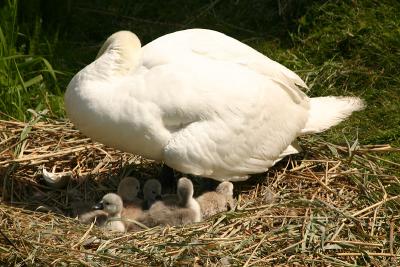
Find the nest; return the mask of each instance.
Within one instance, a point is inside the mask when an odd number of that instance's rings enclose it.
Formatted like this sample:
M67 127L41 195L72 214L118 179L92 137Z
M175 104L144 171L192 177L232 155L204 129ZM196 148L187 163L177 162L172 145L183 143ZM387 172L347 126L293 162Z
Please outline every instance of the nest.
M2 192L0 206L0 261L5 265L63 265L108 266L115 265L140 266L144 265L249 266L272 265L276 266L303 265L398 265L400 254L399 224L400 190L399 164L382 157L382 153L398 153L400 150L386 145L358 145L340 146L325 142L317 137L300 139L305 152L299 156L288 157L266 173L254 176L247 181L235 184L237 204L234 210L219 214L203 222L181 227L157 227L134 233L116 234L94 226L81 224L74 218L80 210L98 200L107 192L115 192L119 181L128 174L133 174L143 181L160 173L161 164L108 148L81 135L68 122L37 118L28 123L13 121L0 121L0 171ZM57 189L47 186L42 180L41 171L43 167L58 172L73 172L72 176L65 188Z

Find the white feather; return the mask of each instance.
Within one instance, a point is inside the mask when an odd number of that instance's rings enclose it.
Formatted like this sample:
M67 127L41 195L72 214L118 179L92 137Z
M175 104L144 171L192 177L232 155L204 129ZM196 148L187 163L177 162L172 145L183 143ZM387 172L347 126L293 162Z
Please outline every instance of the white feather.
M356 97L336 97L331 96L327 97L316 97L310 99L310 107L308 119L306 124L304 128L302 129L301 134L306 134L317 133L322 132L338 124L349 116L350 116L352 112L361 110L365 107L365 103L360 99Z
M96 60L78 73L69 84L65 97L67 114L76 127L92 138L109 146L156 160L164 161L168 165L182 172L209 177L219 180L244 180L251 174L265 171L285 155L299 151L292 144L298 136L306 132L308 124L313 129L326 129L333 121L338 122L352 113L349 107L338 116L314 119L320 107L322 114L325 107L317 105L304 94L305 83L293 72L239 41L218 32L200 29L193 29L173 33L163 36L141 48L137 37L129 32L119 32L113 35L105 42Z

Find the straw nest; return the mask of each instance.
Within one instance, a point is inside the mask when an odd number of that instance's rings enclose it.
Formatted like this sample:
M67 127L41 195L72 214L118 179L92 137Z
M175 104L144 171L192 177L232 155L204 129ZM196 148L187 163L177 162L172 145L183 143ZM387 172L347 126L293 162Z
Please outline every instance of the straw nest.
M392 148L387 145L361 146L356 143L343 146L327 143L316 137L300 140L305 151L302 155L285 159L267 173L255 176L245 182L235 184L235 193L238 201L235 209L215 216L203 222L183 227L154 228L135 233L117 234L111 233L92 225L81 225L74 217L84 206L100 199L103 194L116 190L119 180L130 172L143 181L160 173L160 164L108 148L81 135L67 122L53 121L39 116L28 123L12 121L0 121L0 169L2 194L0 205L0 262L5 265L69 265L99 266L124 265L130 266L155 265L237 266L294 265L340 266L355 265L398 265L400 254L399 220L400 192L399 164L380 157L380 153L398 153L399 149ZM55 189L43 183L41 173L43 167L56 172L69 171L73 173L65 188Z

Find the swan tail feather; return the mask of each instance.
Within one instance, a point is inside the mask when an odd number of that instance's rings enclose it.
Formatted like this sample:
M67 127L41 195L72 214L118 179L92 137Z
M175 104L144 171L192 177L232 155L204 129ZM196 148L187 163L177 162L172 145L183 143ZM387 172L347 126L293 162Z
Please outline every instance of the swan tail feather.
M352 114L352 112L361 110L366 107L364 101L357 97L337 97L330 96L326 97L316 97L310 99L310 108L309 113L308 120L304 128L301 132L301 134L305 134L318 133L322 132L338 124Z

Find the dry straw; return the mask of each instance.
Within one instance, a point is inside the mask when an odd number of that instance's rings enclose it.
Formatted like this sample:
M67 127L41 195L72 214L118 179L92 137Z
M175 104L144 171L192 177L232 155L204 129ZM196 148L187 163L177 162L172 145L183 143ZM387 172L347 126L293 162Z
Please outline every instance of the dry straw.
M105 147L81 135L67 122L52 121L47 119L37 119L27 123L12 121L0 121L0 169L2 193L0 207L0 262L5 265L72 265L95 266L189 265L204 266L224 265L266 266L308 265L327 266L381 265L394 266L399 264L400 250L399 224L400 190L399 163L381 158L381 154L396 153L400 151L387 145L366 146L354 145L340 146L324 142L316 137L300 140L305 151L303 155L287 158L267 173L255 176L245 182L235 184L235 191L238 202L235 210L217 215L204 222L183 227L154 228L135 233L114 234L92 225L81 225L74 217L84 207L100 199L103 194L115 190L120 179L129 173L136 175L141 181L158 175L160 168L159 164ZM72 171L73 175L65 189L54 189L44 184L40 175L43 165L47 170L62 171ZM195 178L195 185L201 180Z

